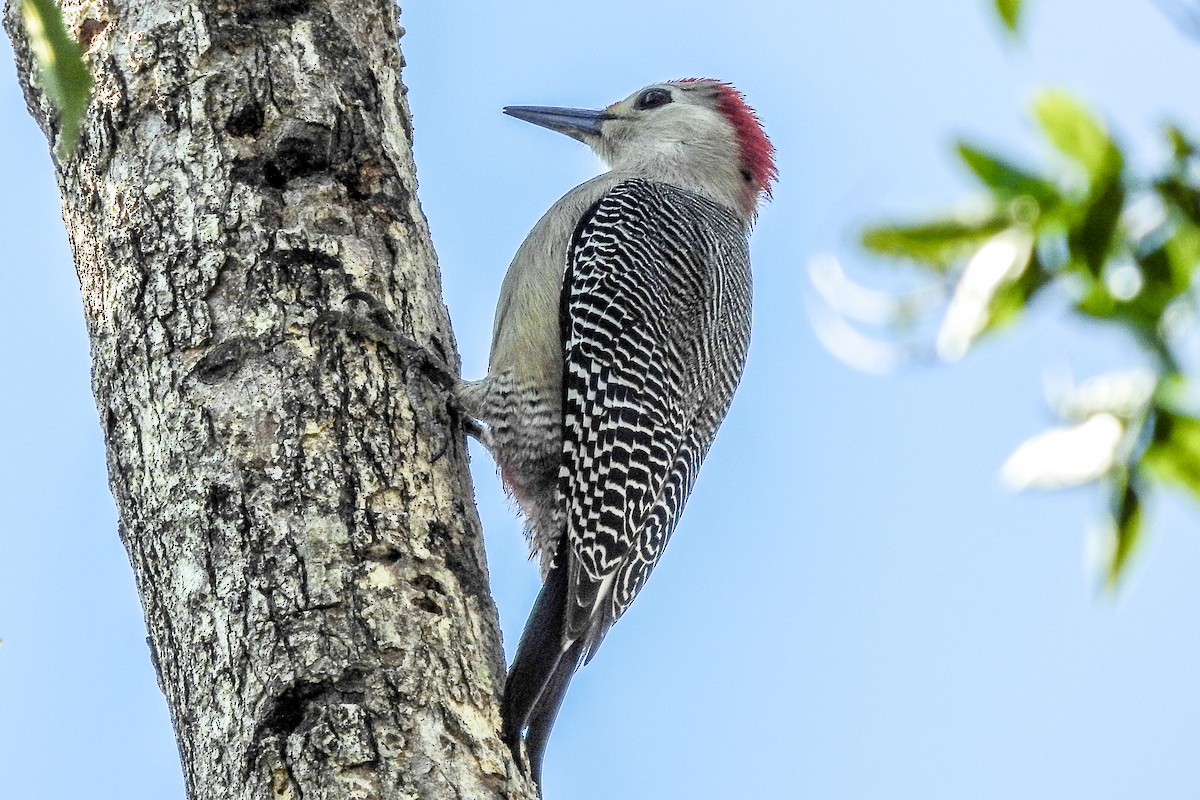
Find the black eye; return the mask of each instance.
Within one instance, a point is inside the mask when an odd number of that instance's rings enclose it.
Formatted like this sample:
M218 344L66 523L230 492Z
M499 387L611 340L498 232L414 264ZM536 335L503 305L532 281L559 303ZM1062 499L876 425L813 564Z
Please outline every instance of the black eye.
M642 93L637 99L635 103L635 108L639 110L644 110L656 108L672 102L672 97L670 91L660 88L651 88Z

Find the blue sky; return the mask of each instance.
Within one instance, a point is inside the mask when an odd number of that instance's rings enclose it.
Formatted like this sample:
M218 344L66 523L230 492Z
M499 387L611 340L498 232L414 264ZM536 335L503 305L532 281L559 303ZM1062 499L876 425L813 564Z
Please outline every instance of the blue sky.
M733 13L730 3L611 1L585 15L567 3L409 3L403 19L421 198L432 228L467 376L483 374L495 297L506 265L526 231L555 198L600 168L581 144L500 115L503 104L605 105L654 80L693 75L732 80L757 107L779 151L780 183L754 234L755 328L748 373L670 549L642 596L575 681L549 749L545 783L549 800L601 798L1196 798L1200 784L1200 508L1173 494L1154 499L1146 545L1116 599L1098 594L1084 544L1104 502L1097 490L1013 496L996 476L1014 446L1054 422L1043 401L1044 372L1068 365L1081 377L1137 362L1132 349L1042 304L1014 333L984 343L961 363L879 379L850 370L821 348L806 317L807 263L818 253L835 253L862 280L889 280L853 247L855 227L868 220L932 211L966 195L968 183L948 154L955 134L1035 159L1045 157L1027 122L1027 101L1039 85L1066 85L1103 112L1142 164L1160 154L1156 127L1170 117L1200 131L1194 99L1200 44L1179 34L1150 0L1034 2L1022 44L1000 37L985 2L753 4L754 13ZM0 51L0 344L0 798L181 798L182 782L165 706L150 666L140 612L106 484L102 440L91 398L83 320L44 141L23 108L6 43ZM510 653L538 587L514 516L485 453L474 451L474 470L492 581Z

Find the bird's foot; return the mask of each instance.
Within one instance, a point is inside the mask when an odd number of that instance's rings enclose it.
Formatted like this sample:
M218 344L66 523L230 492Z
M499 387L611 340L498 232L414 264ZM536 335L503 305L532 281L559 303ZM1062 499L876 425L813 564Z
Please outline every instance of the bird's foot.
M444 393L448 408L461 424L465 434L482 441L485 429L460 404L453 390L460 380L445 361L399 330L392 314L377 298L367 292L355 291L345 296L344 303L358 302L367 307L364 314L341 310L326 311L318 315L309 328L310 340L314 340L342 331L374 342L382 346L395 357L402 369L416 368ZM447 452L449 443L444 436L438 439L430 460L436 461Z
M326 311L318 315L310 327L310 339L339 330L354 334L384 346L404 368L414 366L421 370L431 381L443 389L449 390L458 380L451 368L440 358L399 330L392 314L377 298L365 292L355 291L345 297L344 303L358 302L366 306L366 314L361 314L339 310Z

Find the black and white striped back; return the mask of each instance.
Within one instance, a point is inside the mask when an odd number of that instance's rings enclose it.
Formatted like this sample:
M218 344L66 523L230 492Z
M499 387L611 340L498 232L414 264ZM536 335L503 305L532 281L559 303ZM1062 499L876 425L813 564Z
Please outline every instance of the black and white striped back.
M565 640L585 639L588 658L612 624L632 602L664 550L739 381L750 337L751 278L745 229L733 211L692 192L654 181L633 178L616 185L582 218L569 250L560 308L564 352L563 395L563 446L556 502L564 509L569 577Z

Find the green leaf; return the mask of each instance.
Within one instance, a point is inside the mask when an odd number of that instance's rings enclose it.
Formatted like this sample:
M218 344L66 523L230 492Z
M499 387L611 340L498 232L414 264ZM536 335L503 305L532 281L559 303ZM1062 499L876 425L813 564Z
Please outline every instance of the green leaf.
M1166 128L1166 134L1172 149L1173 155L1176 160L1182 160L1194 155L1197 151L1197 147L1183 132L1180 128L1174 125L1168 125Z
M1189 185L1181 176L1172 175L1158 181L1153 185L1166 204L1177 209L1193 224L1200 225L1200 189Z
M995 0L996 10L1000 17L1003 23L1010 33L1016 33L1018 26L1022 3L1021 0Z
M998 215L975 221L947 219L909 226L878 226L867 229L862 236L863 246L877 254L906 258L940 267L944 267L968 253L988 238L1009 226L1011 221Z
M1093 184L1107 182L1120 173L1123 161L1121 153L1109 136L1102 123L1068 93L1061 90L1048 90L1041 93L1035 98L1033 110L1036 120L1051 142L1058 150L1081 166Z
M1182 234L1178 232L1171 238L1158 247L1139 256L1137 260L1144 280L1143 294L1151 294L1161 298L1160 303L1162 308L1190 287L1196 261L1191 261L1191 268L1186 268L1177 261L1172 252L1172 242Z
M1116 175L1111 175L1107 180L1097 185L1087 199L1082 216L1068 231L1068 245L1073 256L1080 260L1094 277L1099 277L1112 248L1125 198L1125 190Z
M1102 279L1092 281L1084 295L1076 304L1077 310L1091 317L1120 323L1145 346L1155 353L1167 355L1169 346L1160 333L1163 314L1170 302L1181 293L1159 273L1165 259L1161 257L1161 250L1152 257L1138 261L1139 272L1142 278L1141 288L1134 296L1124 299L1115 297L1109 290Z
M1107 585L1111 590L1117 586L1140 539L1143 519L1141 502L1135 481L1129 477L1117 484L1114 500L1114 518L1116 541L1107 575Z
M1108 290L1102 281L1096 280L1090 283L1087 290L1076 304L1076 309L1082 313L1100 319L1111 319L1115 317L1118 301Z
M60 152L69 153L73 151L90 98L92 82L90 71L83 61L79 46L66 30L59 7L51 0L21 0L22 17L32 50L39 65L44 89L60 112Z
M1188 286L1178 284L1170 259L1162 247L1138 258L1137 263L1142 282L1140 290L1123 304L1122 316L1151 336L1158 339L1163 315L1168 305Z
M1184 287L1191 281L1194 273L1200 269L1200 225L1184 225L1180 224L1164 246L1166 252L1171 262L1171 267L1179 284Z
M1002 199L1007 200L1028 196L1033 198L1043 210L1057 206L1062 199L1057 187L1054 183L961 140L956 146L959 155L970 170Z
M1170 411L1160 407L1157 411L1152 439L1143 456L1143 462L1159 480L1184 487L1200 501L1200 419Z

